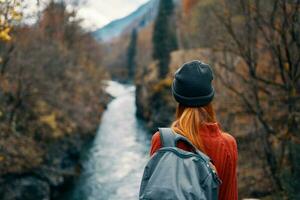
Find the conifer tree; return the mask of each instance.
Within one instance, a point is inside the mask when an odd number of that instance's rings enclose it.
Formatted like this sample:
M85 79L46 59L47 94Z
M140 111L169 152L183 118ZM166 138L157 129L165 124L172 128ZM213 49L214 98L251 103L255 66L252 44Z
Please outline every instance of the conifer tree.
M158 61L159 70L159 74L160 78L165 78L165 77L168 72L168 67L170 60L170 53L175 50L177 49L177 42L175 30L174 23L172 23L172 17L174 9L174 5L173 0L160 0L159 7L158 15L155 21L153 35L152 39L153 45L153 56L152 54L153 59Z
M129 79L133 79L134 77L136 64L135 60L136 54L137 36L137 30L135 29L133 29L131 35L130 41L127 52L127 61L128 77Z

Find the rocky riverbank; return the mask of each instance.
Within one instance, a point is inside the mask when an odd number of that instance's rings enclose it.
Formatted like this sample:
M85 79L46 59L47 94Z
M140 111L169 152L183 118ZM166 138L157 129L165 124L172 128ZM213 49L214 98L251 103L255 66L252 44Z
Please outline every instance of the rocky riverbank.
M163 80L158 80L158 74L157 70L156 63L153 63L147 68L145 74L139 75L136 82L136 96L137 116L141 118L146 122L146 126L153 132L156 131L157 127L166 126L170 124L173 119L176 107L176 105L172 98L171 93L171 85L172 81L171 76Z
M31 169L14 173L7 173L0 178L0 196L2 200L23 199L57 199L61 193L72 181L80 172L79 156L83 146L94 136L91 134L86 135L76 134L71 134L73 135L52 142L45 146L45 157L43 163Z
M95 119L91 119L94 123L93 127L89 126L88 132L78 129L73 132L61 134L59 137L43 138L26 137L21 135L13 135L9 136L3 133L0 142L0 159L1 168L0 179L0 199L5 200L38 200L63 199L64 193L72 186L73 180L77 178L81 170L80 160L80 155L85 146L93 139L98 127L99 118ZM100 108L95 113L100 117L111 97L106 94L100 98L102 103L96 107Z

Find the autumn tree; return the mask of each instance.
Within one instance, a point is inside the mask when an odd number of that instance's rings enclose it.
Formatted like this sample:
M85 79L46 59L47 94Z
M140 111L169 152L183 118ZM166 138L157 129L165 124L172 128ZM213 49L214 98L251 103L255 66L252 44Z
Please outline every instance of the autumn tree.
M300 39L299 35L300 25L300 1L277 0L257 1L246 0L244 1L224 1L224 4L215 10L215 14L219 20L224 29L219 46L216 50L221 50L224 57L223 61L219 62L220 69L216 70L218 73L218 79L232 92L241 100L245 113L251 114L256 120L258 124L257 130L261 143L268 168L274 184L282 196L286 196L290 199L300 199L299 189L300 165L299 159L300 141L299 129L300 119Z
M81 150L81 145L95 133L100 118L108 101L107 96L103 91L102 81L106 73L100 65L103 50L90 33L82 28L73 6L71 11L63 1L47 1L48 3L35 19L34 24L13 22L9 27L14 27L7 33L9 40L0 38L0 71L0 193L0 199L7 199L12 195L18 198L52 198L57 199L61 193L60 188L66 181L55 182L55 189L48 190L52 182L53 173L57 178L69 180L77 174L76 166L78 161L74 156ZM23 175L29 180L27 186L35 188L38 194L33 196L23 189L22 185ZM39 183L46 186L48 193L38 192L46 187L39 188ZM6 3L17 2L13 0L0 0L1 6ZM9 189L11 184L13 188L20 188L15 192ZM73 164L65 164L71 159Z
M170 52L171 52L177 49L177 43L176 34L174 26L174 23L172 23L172 19L174 10L174 5L173 0L160 0L159 7L158 15L155 21L152 40L153 44L153 55L152 55L154 60L158 60L159 74L160 78L164 78L168 72L168 67L170 60Z
M5 1L0 1L0 71L1 75L3 75L7 66L8 63L11 57L11 54L14 49L14 43L10 42L12 38L11 33L14 24L15 24L20 21L22 16L21 9L21 0L13 0L15 1L3 0Z
M40 146L46 147L49 143L77 133L92 133L95 129L106 100L104 95L101 81L104 79L105 73L99 64L102 58L101 47L95 40L92 35L81 28L80 22L76 17L76 13L67 9L65 4L51 1L40 14L40 18L34 25L22 24L14 25L13 37L10 43L14 43L14 48L7 63L1 68L0 85L0 156L5 156L0 165L0 176L8 172L17 172L22 173L22 169L32 169L41 163L45 157L44 152L37 150ZM0 55L9 51L10 46L0 44ZM33 145L24 146L23 140Z
M20 12L21 4L21 0L11 0L13 1L7 0L2 0L4 1L0 1L0 40L8 41L11 40L11 36L10 34L13 24L21 19L21 10Z

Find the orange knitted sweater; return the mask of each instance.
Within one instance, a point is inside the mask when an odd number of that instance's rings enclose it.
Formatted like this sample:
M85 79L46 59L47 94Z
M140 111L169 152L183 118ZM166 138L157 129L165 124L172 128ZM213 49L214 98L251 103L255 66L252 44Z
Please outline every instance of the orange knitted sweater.
M217 170L218 175L222 181L219 192L219 200L238 200L237 179L237 159L238 157L236 140L230 134L222 132L218 123L206 123L203 127L199 134L202 139L207 154L212 160ZM150 153L151 157L160 147L161 149L161 144L159 132L157 132L153 135L152 140ZM189 151L191 150L184 142L178 141L180 142L176 145L180 148Z

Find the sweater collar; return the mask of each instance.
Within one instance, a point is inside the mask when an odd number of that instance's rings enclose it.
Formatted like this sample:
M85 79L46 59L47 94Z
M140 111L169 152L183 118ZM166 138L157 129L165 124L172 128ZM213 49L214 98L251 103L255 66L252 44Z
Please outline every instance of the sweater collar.
M219 123L217 122L204 122L200 130L200 134L207 137L215 137L221 135L221 128Z

